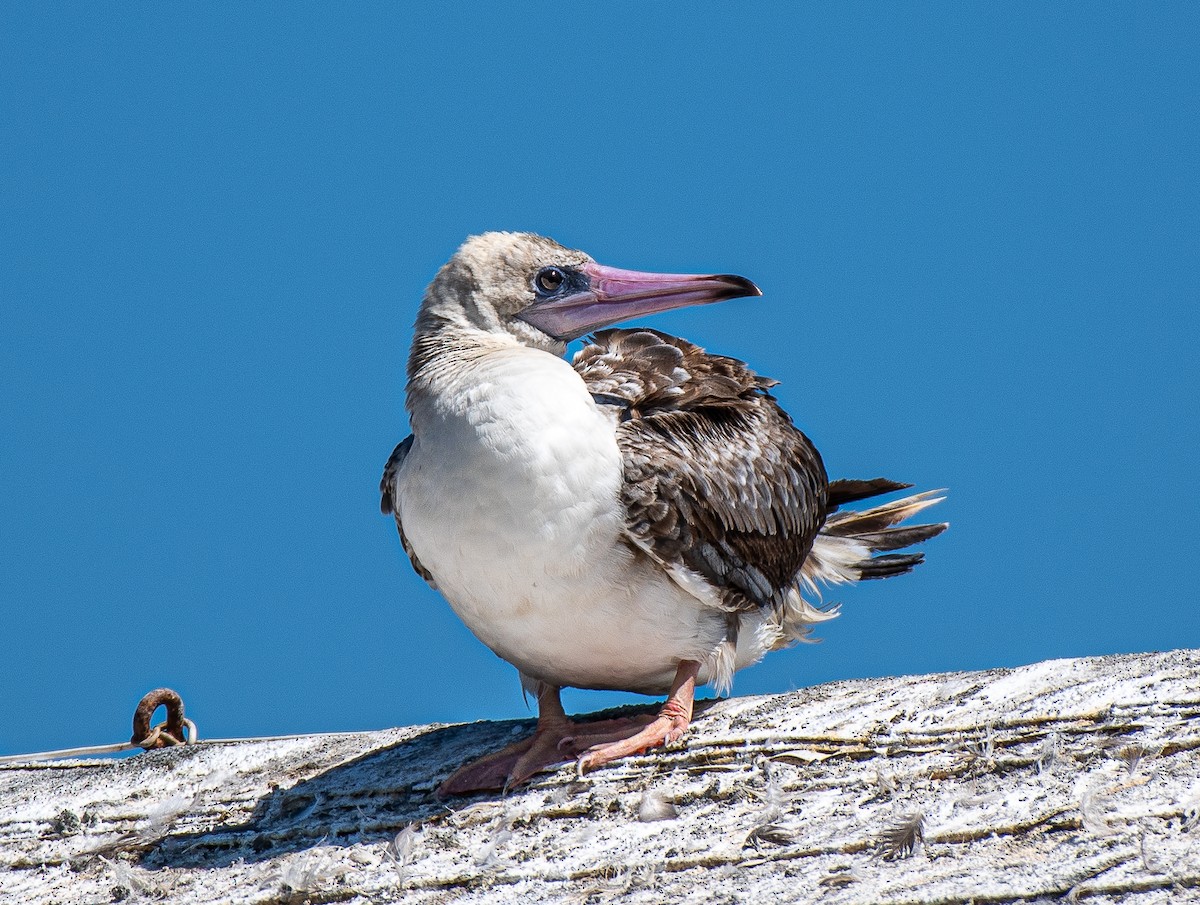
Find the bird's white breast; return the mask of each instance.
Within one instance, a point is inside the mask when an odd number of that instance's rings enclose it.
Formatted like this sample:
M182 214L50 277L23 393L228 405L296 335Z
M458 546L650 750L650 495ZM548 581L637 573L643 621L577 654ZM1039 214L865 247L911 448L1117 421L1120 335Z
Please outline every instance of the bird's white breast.
M596 406L581 379L564 360L538 350L508 346L474 357L468 365L441 375L434 389L411 400L415 440L397 479L397 505L409 544L458 615L485 644L528 676L559 685L658 691L668 686L680 659L706 659L724 636L724 615L698 603L653 563L633 553L620 539L625 514L619 502L622 467L612 419Z

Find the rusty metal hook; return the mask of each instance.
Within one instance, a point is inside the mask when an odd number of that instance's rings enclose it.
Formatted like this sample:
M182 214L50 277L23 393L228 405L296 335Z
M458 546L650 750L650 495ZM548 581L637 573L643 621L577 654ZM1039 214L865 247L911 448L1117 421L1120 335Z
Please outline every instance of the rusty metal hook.
M133 719L133 733L130 743L145 749L157 748L188 743L189 739L185 734L185 728L190 726L190 721L185 718L183 701L178 693L168 688L158 688L145 695L138 704ZM159 706L166 706L167 718L165 722L151 728L151 719Z

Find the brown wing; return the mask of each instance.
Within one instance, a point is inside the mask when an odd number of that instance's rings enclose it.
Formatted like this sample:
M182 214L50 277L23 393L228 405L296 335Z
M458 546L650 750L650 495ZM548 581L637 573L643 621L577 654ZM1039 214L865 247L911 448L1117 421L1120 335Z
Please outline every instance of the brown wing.
M436 590L438 585L416 556L405 534L399 513L395 507L394 489L398 473L413 443L414 436L410 434L396 446L385 466L380 485L381 500L380 507L383 514L390 514L394 516L403 548L417 574Z
M623 454L627 541L672 568L687 568L718 588L723 606L734 611L781 605L782 593L794 584L827 511L828 478L818 452L767 391L776 382L758 376L739 360L709 354L689 342L655 331L608 330L597 334L573 362L598 403L618 407L617 442Z

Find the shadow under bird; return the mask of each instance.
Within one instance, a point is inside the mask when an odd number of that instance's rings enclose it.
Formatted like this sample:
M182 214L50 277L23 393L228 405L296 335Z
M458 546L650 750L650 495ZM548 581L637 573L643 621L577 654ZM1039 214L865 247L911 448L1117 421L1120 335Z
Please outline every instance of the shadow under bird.
M762 293L740 276L642 273L602 266L587 255L531 233L489 233L467 239L428 287L417 320L408 365L407 402L412 432L393 452L381 481L382 510L394 516L410 562L486 646L519 669L523 685L539 702L534 736L459 768L438 790L444 795L511 787L553 764L577 758L580 771L675 741L688 729L698 683L728 691L735 672L807 636L812 625L837 615L804 599L820 582L837 583L902 575L923 560L920 553L896 552L940 534L946 524L899 524L940 499L929 491L855 512L841 506L908 487L886 479L829 481L819 453L768 392L775 383L732 358L709 354L688 341L647 329L603 329L568 364L564 359L567 342L636 316ZM657 715L588 722L568 719L559 698L563 686L668 695Z

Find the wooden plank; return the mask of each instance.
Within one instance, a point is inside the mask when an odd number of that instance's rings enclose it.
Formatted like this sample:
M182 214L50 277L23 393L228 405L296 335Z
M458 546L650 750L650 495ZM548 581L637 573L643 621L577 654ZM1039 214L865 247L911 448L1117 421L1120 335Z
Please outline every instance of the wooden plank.
M1069 895L1088 902L1174 903L1200 900L1200 650L1044 662L1017 669L834 683L784 695L731 699L708 706L682 747L627 761L579 779L565 767L509 795L439 802L432 790L458 764L529 730L530 721L415 727L378 732L165 749L119 759L0 766L0 901L36 903L88 903L156 898L188 902L645 902L998 903L1047 901Z

